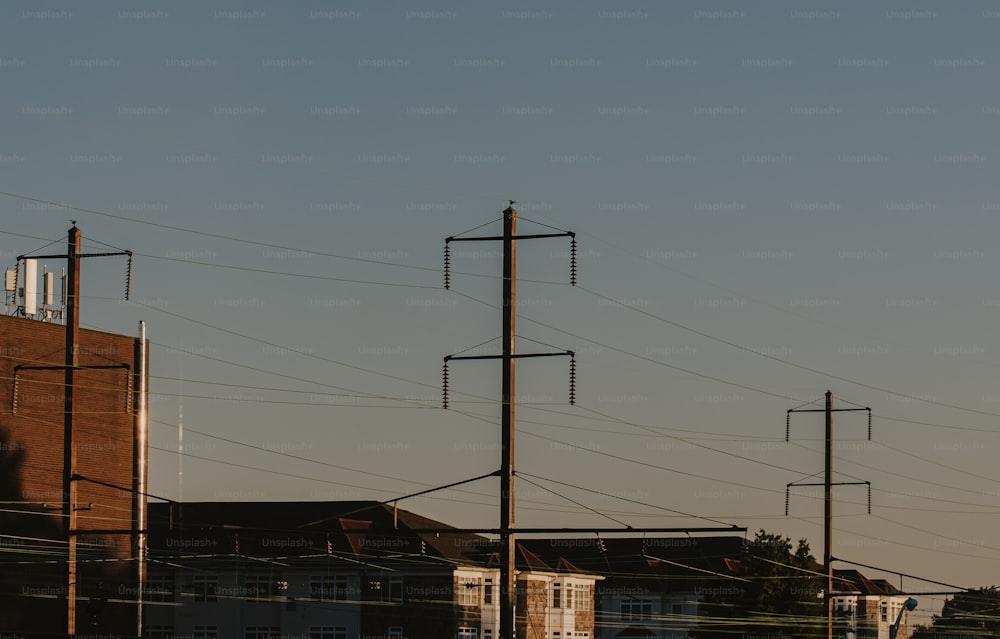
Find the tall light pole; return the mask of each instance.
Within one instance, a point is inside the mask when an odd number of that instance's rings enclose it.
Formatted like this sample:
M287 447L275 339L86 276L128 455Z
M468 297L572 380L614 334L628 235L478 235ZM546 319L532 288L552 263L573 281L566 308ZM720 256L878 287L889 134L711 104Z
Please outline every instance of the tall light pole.
M905 612L914 610L918 604L918 600L909 597L904 603L894 623L889 628L889 639L896 639L897 637L898 630Z

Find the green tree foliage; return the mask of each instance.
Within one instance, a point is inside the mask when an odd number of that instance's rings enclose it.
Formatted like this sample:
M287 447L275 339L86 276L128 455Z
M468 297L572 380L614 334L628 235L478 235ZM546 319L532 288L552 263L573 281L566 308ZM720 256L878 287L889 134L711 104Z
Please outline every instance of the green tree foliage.
M821 595L822 577L815 575L816 564L806 540L801 539L794 548L790 538L760 530L734 568L733 578L721 579L712 586L703 589L699 613L699 628L695 633L697 639L764 639L826 637L826 619Z
M995 585L957 594L945 602L940 615L935 615L931 625L918 627L912 635L913 639L965 639L1000 638L1000 591Z

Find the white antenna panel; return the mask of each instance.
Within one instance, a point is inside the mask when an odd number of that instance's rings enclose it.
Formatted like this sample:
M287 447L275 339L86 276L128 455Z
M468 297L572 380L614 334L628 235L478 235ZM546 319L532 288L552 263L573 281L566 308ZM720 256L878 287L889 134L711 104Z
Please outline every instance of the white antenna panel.
M9 293L10 292L16 291L17 285L17 271L8 269L5 272L5 291Z
M25 259L24 307L24 313L25 317L31 317L37 313L37 304L38 300L37 289L37 261L33 259Z
M49 307L53 306L54 300L54 273L47 271L44 273L43 284L43 305Z

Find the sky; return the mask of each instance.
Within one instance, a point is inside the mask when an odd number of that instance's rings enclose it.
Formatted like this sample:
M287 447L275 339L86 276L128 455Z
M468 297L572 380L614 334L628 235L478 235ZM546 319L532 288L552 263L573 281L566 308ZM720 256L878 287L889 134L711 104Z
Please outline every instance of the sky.
M994 338L1000 311L994 244L1000 201L996 180L1000 9L986 2L794 2L290 3L110 2L90 4L9 2L0 18L0 260L7 268L79 224L88 250L133 250L132 300L123 300L127 264L121 257L84 260L82 325L132 335L144 319L151 342L151 493L186 500L384 500L488 473L499 467L500 363L493 361L452 362L449 410L441 409L441 364L446 354L500 352L501 246L496 242L452 244L452 288L443 290L442 253L448 236L498 235L502 210L515 199L520 233L574 231L578 242L578 287L569 286L569 242L564 238L518 242L518 352L576 352L577 404L568 405L568 363L564 358L522 359L517 363L517 523L522 526L739 526L802 538L822 557L822 491L814 486L788 486L823 480L823 415L793 412L785 442L787 410L820 407L829 389L836 408L871 407L872 432L864 411L834 415L834 479L863 484L835 489L834 557L969 588L998 583L1000 547L994 536L1000 511L998 354ZM489 479L401 502L407 508L461 527L497 525L497 480ZM938 586L865 568L911 591L942 590Z

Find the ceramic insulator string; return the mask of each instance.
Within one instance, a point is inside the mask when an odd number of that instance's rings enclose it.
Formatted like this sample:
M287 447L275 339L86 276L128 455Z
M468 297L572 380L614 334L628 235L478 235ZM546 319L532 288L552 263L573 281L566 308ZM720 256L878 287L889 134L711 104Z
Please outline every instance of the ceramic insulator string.
M785 504L785 516L788 516L789 510L790 492L788 487L786 487Z
M576 366L575 357L571 357L570 363L569 382L569 405L575 405L576 391Z
M446 243L444 250L444 261L443 265L444 279L444 287L446 290L450 289L451 278L450 273L451 260L450 251L450 245Z
M872 435L872 412L869 407L868 411L868 440L871 441Z
M443 381L442 385L443 393L443 408L448 410L449 373L448 365L446 361L443 365Z
M576 285L577 273L577 245L575 237L571 237L570 264L570 279L572 287Z
M791 411L787 411L789 412L786 412L786 442L789 442L790 436L790 417Z
M133 261L133 257L129 253L127 266L126 281L125 300L130 300L131 282L132 277Z

